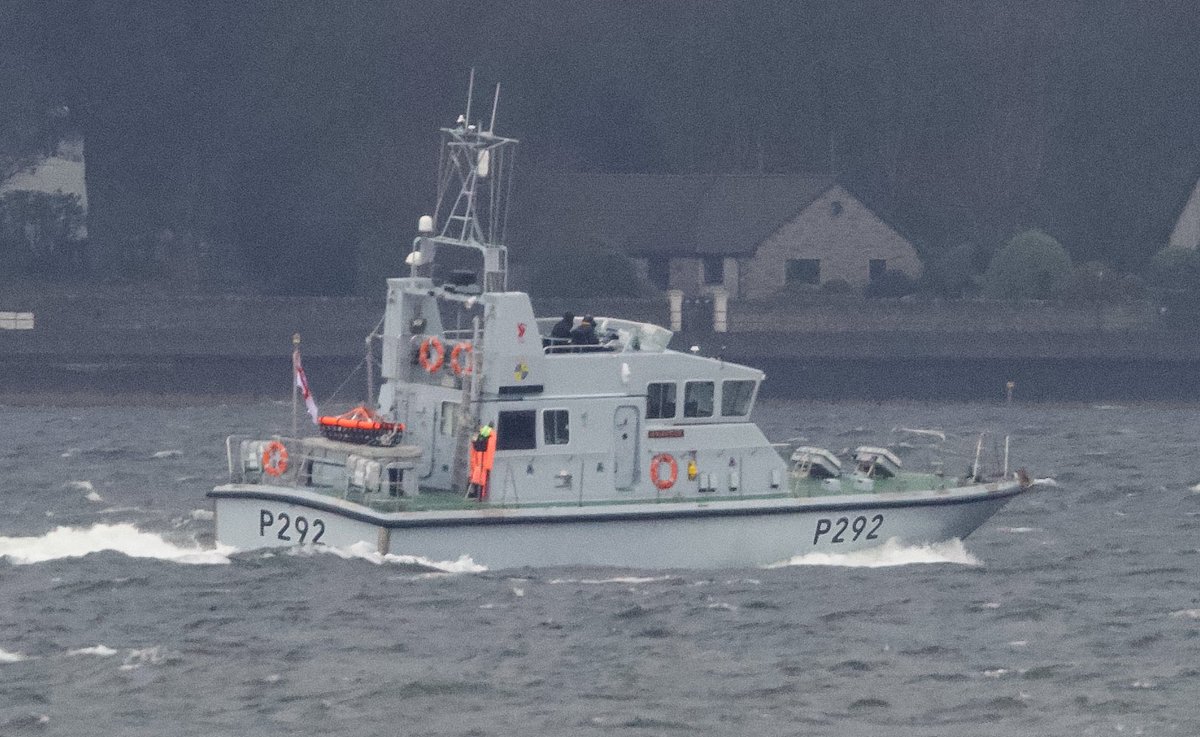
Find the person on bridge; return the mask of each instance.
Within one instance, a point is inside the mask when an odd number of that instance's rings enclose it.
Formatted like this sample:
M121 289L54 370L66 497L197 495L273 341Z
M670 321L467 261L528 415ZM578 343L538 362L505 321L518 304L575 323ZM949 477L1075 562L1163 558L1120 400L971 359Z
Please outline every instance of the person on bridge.
M564 313L562 319L553 326L550 335L549 340L546 341L546 345L553 346L562 346L570 343L571 333L574 323L574 314L568 311Z
M569 340L571 331L574 326L574 314L568 311L564 313L562 319L554 325L551 331L550 337L556 339Z
M571 330L570 335L571 343L575 345L599 345L599 340L594 327L595 322L593 317L589 315L584 317L578 326Z

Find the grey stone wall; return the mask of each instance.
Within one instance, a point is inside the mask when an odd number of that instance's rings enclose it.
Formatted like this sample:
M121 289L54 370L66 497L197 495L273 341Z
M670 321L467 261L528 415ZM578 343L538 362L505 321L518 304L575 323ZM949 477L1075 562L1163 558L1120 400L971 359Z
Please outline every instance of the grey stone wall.
M726 346L754 356L852 356L925 355L970 357L975 355L1138 356L1187 359L1200 356L1200 342L1167 325L1157 307L1149 303L1093 307L1028 302L875 300L814 294L754 302L729 302L729 334L707 335L712 316L697 320L697 310L711 309L711 302L687 301L683 340ZM383 300L344 298L89 296L23 298L20 305L1 301L0 308L35 312L35 330L0 330L0 358L50 357L56 360L206 356L240 358L288 356L293 332L301 332L305 356L355 359L365 353L364 339L382 317ZM534 300L536 313L547 318L569 310L578 315L615 316L667 325L669 318L666 297L649 300Z

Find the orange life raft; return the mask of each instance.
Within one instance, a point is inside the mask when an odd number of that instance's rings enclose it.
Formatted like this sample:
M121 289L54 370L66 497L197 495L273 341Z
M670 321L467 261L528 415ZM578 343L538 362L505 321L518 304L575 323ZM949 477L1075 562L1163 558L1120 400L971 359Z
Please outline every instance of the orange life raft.
M318 422L320 432L327 438L338 441L383 446L390 446L398 444L402 438L404 430L404 424L387 422L380 419L379 415L364 405L360 405L343 414L335 416L320 416Z

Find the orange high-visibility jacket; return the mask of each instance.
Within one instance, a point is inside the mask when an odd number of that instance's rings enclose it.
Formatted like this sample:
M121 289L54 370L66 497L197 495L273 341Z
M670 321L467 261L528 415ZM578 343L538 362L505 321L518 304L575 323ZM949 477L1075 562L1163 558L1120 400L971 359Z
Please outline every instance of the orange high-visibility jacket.
M496 434L494 429L487 439L485 450L481 451L476 449L477 440L473 440L470 445L470 483L482 486L486 485L490 471L494 464L494 458L496 443Z

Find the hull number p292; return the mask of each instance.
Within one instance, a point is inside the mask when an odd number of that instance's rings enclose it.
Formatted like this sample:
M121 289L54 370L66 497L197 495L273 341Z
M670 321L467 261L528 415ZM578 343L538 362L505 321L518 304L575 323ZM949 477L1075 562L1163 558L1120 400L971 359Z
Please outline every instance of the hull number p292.
M259 509L259 534L261 538L273 533L278 540L300 544L319 544L326 529L325 522L319 518L309 519L302 515L292 516L285 512L274 513L266 509Z
M869 518L865 516L830 518L819 518L816 523L815 533L813 539L813 545L819 544L823 536L829 535L825 542L832 544L837 544L856 541L863 537L867 540L874 540L879 538L878 532L884 521L884 516L880 513Z

